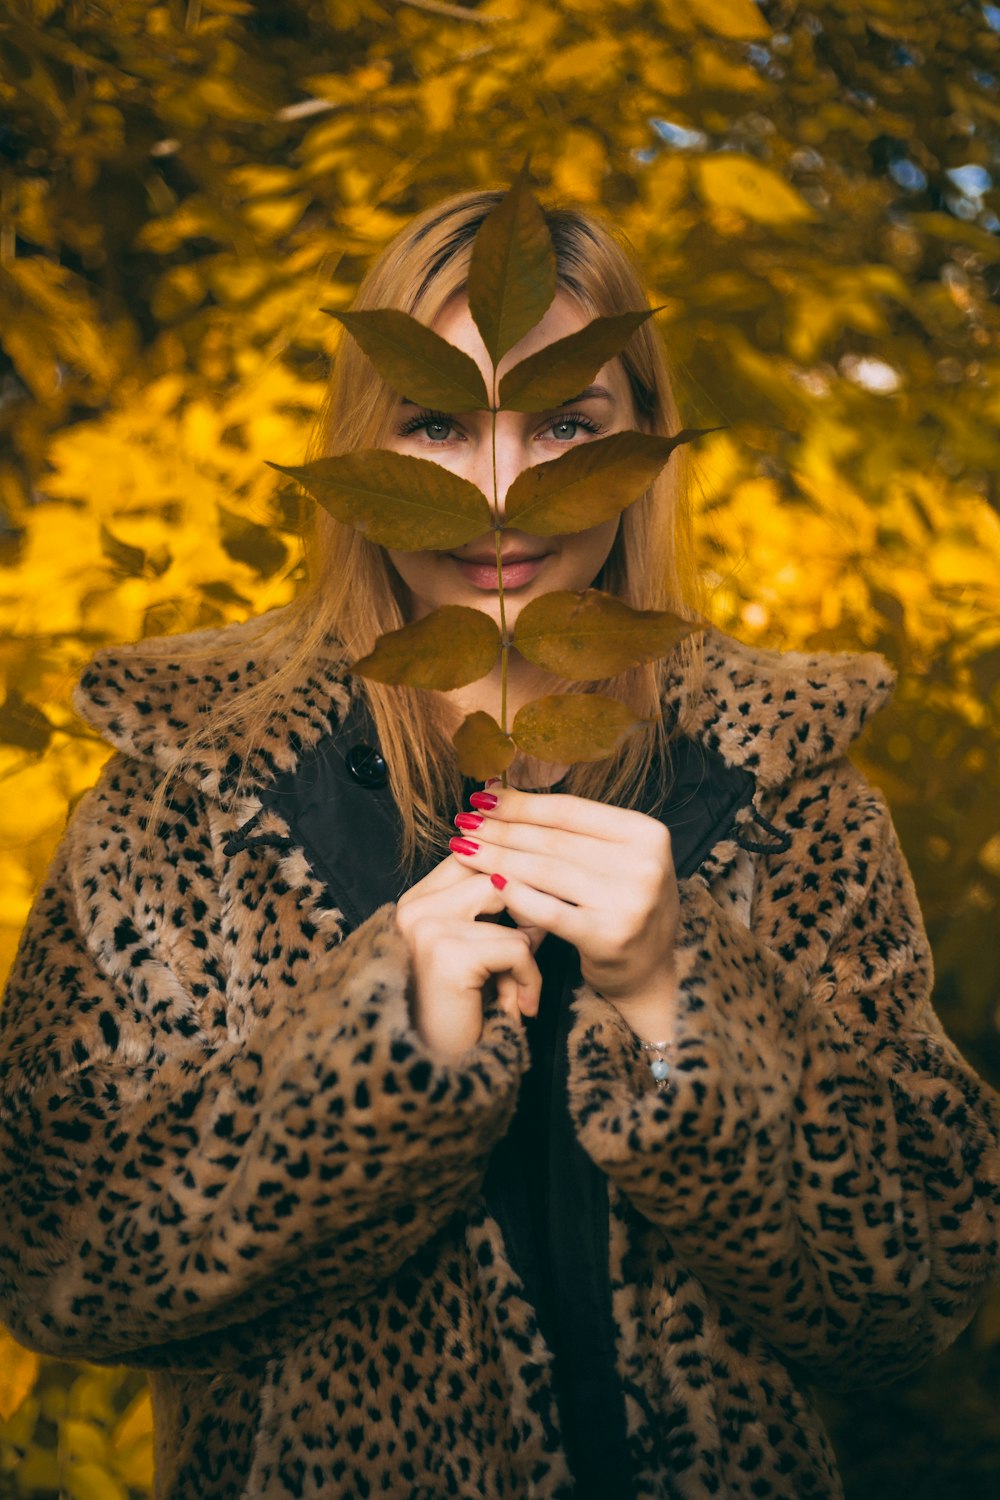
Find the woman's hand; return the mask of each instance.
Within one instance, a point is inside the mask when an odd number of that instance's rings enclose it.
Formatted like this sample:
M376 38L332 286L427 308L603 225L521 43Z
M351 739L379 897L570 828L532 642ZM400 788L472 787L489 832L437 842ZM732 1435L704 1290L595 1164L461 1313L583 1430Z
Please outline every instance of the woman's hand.
M503 904L520 926L552 933L572 943L580 953L582 979L631 1018L642 1012L664 1016L674 993L673 952L679 920L679 896L668 829L660 822L642 813L566 794L526 792L496 784L470 799L483 820L473 829L466 813L458 824L460 840L479 844L475 852L461 853L461 843L451 842L464 867L503 878ZM487 807L490 795L497 798L494 808Z
M511 928L477 917L495 917L505 909L505 899L487 876L468 869L456 856L449 856L402 895L397 903L396 924L409 946L414 978L411 999L412 1023L430 1048L450 1061L477 1043L482 1029L485 984L495 975L497 1003L509 1017L538 1014L542 977L532 957L544 934Z

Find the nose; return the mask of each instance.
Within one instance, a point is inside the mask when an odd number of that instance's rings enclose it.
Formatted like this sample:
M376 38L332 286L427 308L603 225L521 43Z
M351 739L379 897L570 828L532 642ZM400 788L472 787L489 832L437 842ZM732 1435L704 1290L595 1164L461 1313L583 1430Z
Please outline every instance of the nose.
M502 436L498 426L496 446L495 471L491 442L487 441L478 455L474 474L469 476L482 491L499 518L503 519L507 491L521 472L530 465L530 458L520 443L509 436ZM494 472L495 476L496 498L494 500Z

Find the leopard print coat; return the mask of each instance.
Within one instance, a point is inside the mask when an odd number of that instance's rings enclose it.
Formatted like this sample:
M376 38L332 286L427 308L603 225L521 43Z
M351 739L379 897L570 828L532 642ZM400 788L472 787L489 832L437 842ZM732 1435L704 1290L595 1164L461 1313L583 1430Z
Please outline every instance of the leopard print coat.
M352 932L278 814L257 796L328 730L351 699L346 675L318 667L281 707L266 745L251 756L236 729L210 754L185 749L200 712L274 669L258 631L242 624L198 637L210 655L192 664L165 637L151 660L123 647L100 652L77 686L76 707L118 750L76 810L25 928L2 1017L0 1044L0 1315L23 1343L58 1357L131 1364L151 1372L159 1500L235 1500L239 1497L531 1497L568 1500L573 1492L550 1375L551 1355L480 1192L492 1149L507 1131L529 1054L522 1027L489 1007L479 1043L453 1063L429 1053L408 1017L408 954L387 902ZM737 817L763 816L781 838L758 848L735 827L681 885L680 992L672 1089L659 1094L629 1026L584 983L574 992L568 1099L577 1139L608 1179L611 1296L635 1496L671 1500L840 1496L831 1448L808 1397L810 1382L882 1381L906 1372L949 1343L968 1320L1000 1261L1000 1104L946 1038L929 1002L932 966L912 884L883 801L845 757L850 742L893 685L878 656L758 651L708 630L700 696L671 687L682 730L756 777L756 800ZM139 851L149 793L168 766L181 774L149 857ZM225 853L227 841L258 814L278 838Z

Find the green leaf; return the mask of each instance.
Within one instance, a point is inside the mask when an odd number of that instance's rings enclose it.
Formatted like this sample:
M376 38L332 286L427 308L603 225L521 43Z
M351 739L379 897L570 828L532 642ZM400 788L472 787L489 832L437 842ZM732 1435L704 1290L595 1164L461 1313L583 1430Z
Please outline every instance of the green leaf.
M654 308L615 315L597 317L579 331L556 341L524 359L505 374L500 383L499 404L501 409L523 412L539 412L564 404L588 386L602 367L622 352L635 330L653 314Z
M474 608L447 604L416 621L379 637L373 651L349 667L350 672L382 682L445 691L473 682L490 672L497 660L501 642L499 628L490 616Z
M607 696L590 693L548 695L524 705L515 716L511 733L518 748L533 757L562 764L603 759L615 753L628 736L649 722L637 716L625 705Z
M522 656L549 672L573 680L593 680L616 675L636 665L663 657L697 627L669 611L635 610L615 596L595 589L551 592L528 602L519 613L513 642Z
M526 161L508 192L479 228L473 245L468 280L469 308L494 366L544 315L555 297L557 268L555 252L543 212L529 187Z
M402 398L453 413L489 408L491 404L481 372L471 357L405 312L393 308L351 312L322 309L343 324L374 365L379 374Z
M15 688L11 687L4 702L0 706L0 742L31 751L42 751L47 748L55 728L41 708L24 700Z
M475 485L455 475L436 462L377 448L321 459L299 467L269 463L271 467L294 478L339 521L355 527L373 541L397 550L454 549L493 528L493 514L486 498Z
M463 775L480 781L506 771L514 759L515 748L510 736L504 734L496 720L485 711L477 711L467 716L452 738L457 752L457 765Z
M529 467L521 472L507 490L502 525L542 536L576 532L612 518L640 497L665 464L675 448L712 429L685 429L669 438L629 430L576 446L555 460Z

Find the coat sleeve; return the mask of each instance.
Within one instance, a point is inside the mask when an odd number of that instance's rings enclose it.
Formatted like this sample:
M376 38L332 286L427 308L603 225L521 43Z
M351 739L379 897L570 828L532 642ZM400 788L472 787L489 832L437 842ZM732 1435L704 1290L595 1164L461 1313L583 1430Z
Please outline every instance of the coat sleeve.
M142 875L118 791L135 769L117 759L79 806L30 915L16 958L0 1023L0 1317L25 1344L55 1356L145 1364L213 1362L199 1340L318 1293L348 1305L395 1271L461 1209L481 1184L492 1147L508 1128L528 1050L522 1034L498 1009L488 1010L478 1043L452 1063L429 1052L409 1020L409 957L390 902L345 938L316 943L292 976L271 961L255 1007L226 1020L225 911L212 909L209 840L189 807L183 861L169 843L158 867ZM260 911L259 944L262 961L281 915Z
M931 961L914 889L882 798L845 761L827 785L801 788L785 802L791 849L764 861L749 929L724 911L699 877L683 882L678 956L682 987L672 1034L670 1086L658 1094L637 1040L618 1011L585 988L579 990L571 1045L570 1104L579 1140L590 1155L647 1219L662 1227L675 1252L729 1310L815 1379L882 1381L902 1375L948 1344L968 1321L1000 1265L1000 1102L947 1039L930 1005Z

